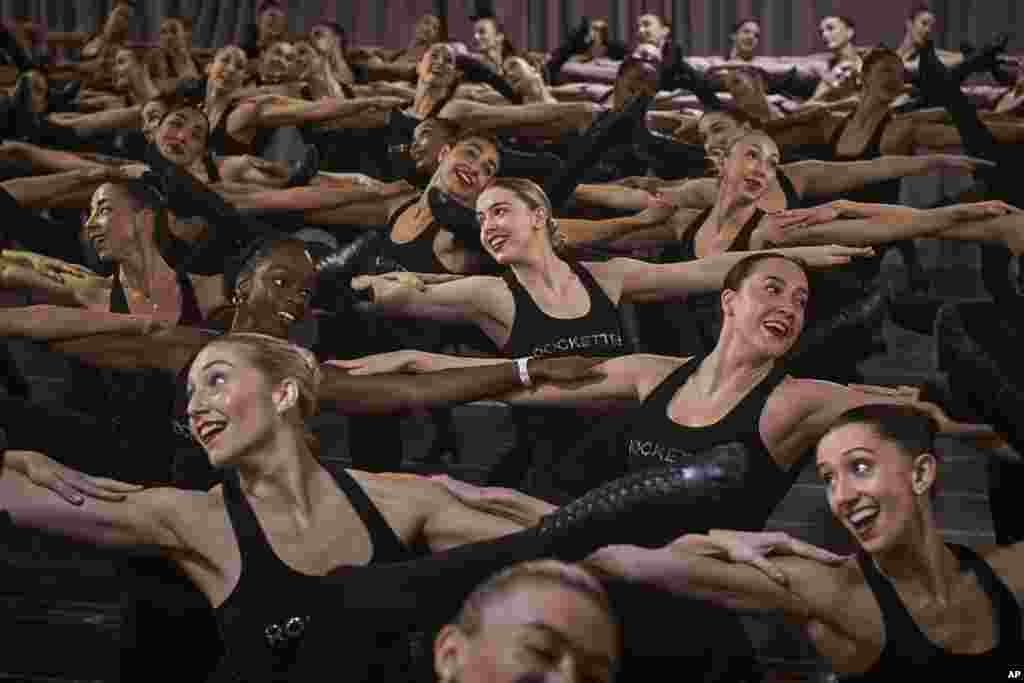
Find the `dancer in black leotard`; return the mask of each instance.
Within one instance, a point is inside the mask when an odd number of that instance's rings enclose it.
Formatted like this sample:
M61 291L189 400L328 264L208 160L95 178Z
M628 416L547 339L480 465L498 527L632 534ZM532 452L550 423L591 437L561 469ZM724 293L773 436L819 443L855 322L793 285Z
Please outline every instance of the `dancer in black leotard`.
M979 551L943 542L933 505L937 474L933 421L909 406L871 405L846 411L833 422L817 446L816 466L825 485L832 514L857 540L861 552L837 566L787 559L777 564L790 580L785 588L706 552L698 557L681 544L655 558L654 554L646 554L630 567L657 584L743 608L778 610L808 634L819 653L830 661L832 671L856 681L889 681L920 672L961 677L1002 677L1017 664L1022 645L1021 578L1024 567L1024 544ZM743 535L715 531L708 541L722 549L745 546ZM935 611L925 607L939 599L959 609Z
M5 467L0 478L3 506L17 524L47 528L99 544L155 548L182 569L214 605L234 672L254 681L298 681L323 670L326 658L334 662L339 631L358 619L357 647L343 665L351 680L367 680L374 668L373 646L378 636L399 633L452 610L472 584L510 562L551 555L580 560L602 544L622 542L664 543L664 525L644 526L667 504L687 507L692 531L706 528L700 520L711 503L724 504L742 466L732 453L722 452L703 465L661 468L656 477L637 477L600 489L544 519L538 527L413 563L362 567L377 552L332 477L312 456L304 439L302 419L315 411L316 362L306 352L266 336L233 334L206 347L194 361L189 375L191 431L217 466L235 465L230 482L206 492L156 489L129 494L120 502L91 501L79 507L69 506L34 488L17 472ZM296 527L280 515L303 498L311 524ZM276 479L289 469L288 481L303 482L283 496L275 490L282 484L262 475L272 460ZM296 544L322 548L319 554L296 551ZM270 442L252 436L270 433Z

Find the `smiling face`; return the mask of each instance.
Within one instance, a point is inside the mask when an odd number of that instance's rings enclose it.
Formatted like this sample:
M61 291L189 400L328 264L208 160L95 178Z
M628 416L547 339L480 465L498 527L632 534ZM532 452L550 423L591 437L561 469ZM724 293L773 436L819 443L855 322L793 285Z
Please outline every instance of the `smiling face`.
M669 32L669 28L663 24L661 19L657 15L651 14L644 14L639 17L637 21L637 42L643 44L648 44L660 47L661 43L668 37Z
M822 39L826 46L830 50L837 51L849 45L853 38L854 33L852 28L846 24L844 20L839 17L833 16L824 18L820 25L820 31Z
M555 680L567 683L609 683L613 680L619 647L617 629L608 616L593 600L577 591L543 582L530 582L516 588L484 608L478 631L470 635L449 629L442 633L435 648L435 661L443 679L461 683L522 683Z
M532 249L542 241L547 240L547 226L548 216L546 210L540 207L532 208L519 194L505 187L492 187L482 193L477 201L477 214L481 232L481 241L485 249L498 264L509 265L522 261Z
M137 238L138 219L142 218L140 210L136 208L122 190L111 184L104 184L98 188L91 198L90 212L84 226L85 235L102 263L118 263L125 259L131 252Z
M188 392L189 398L187 412L192 436L201 444L213 466L222 467L238 463L243 455L272 441L275 424L279 418L275 401L275 390L279 390L252 363L245 352L235 345L215 342L204 348L193 361L188 377Z
M819 476L825 484L829 506L836 519L854 536L865 551L873 554L907 542L918 527L916 523L934 480L935 472L935 458L927 453L912 457L897 443L880 435L873 425L855 422L842 425L828 432L817 446L816 463Z
M417 74L419 81L434 87L447 87L455 79L455 57L453 52L447 44L435 44L422 55L417 65Z
M742 24L732 37L733 45L738 56L745 59L749 59L753 57L759 42L761 27L755 22L749 21Z
M539 88L543 88L543 79L539 72L528 62L524 59L519 57L510 57L504 61L504 77L509 84L518 94L525 94L534 92Z
M722 189L727 190L743 205L753 204L763 198L776 174L780 158L778 147L771 138L761 134L750 133L733 143L721 166Z
M260 66L260 79L265 84L279 84L289 80L294 76L297 56L295 47L290 43L280 41L272 44L262 52Z
M782 258L768 258L758 262L737 290L723 289L722 302L725 319L724 332L726 325L760 356L775 359L782 357L794 344L803 328L809 295L809 287L805 273L797 264Z
M165 158L179 166L189 167L205 154L209 130L209 122L203 113L193 107L183 107L172 111L165 117L156 130L155 139L158 149Z
M287 338L291 325L307 316L316 285L316 275L313 260L301 243L289 240L275 244L266 257L259 260L256 264L237 284L241 300L240 307L244 307L254 323L253 327L262 333L281 338Z
M472 137L463 140L453 147L448 145L444 146L439 153L438 181L440 188L459 199L468 206L473 206L481 192L490 184L498 170L498 152L491 141L481 138Z

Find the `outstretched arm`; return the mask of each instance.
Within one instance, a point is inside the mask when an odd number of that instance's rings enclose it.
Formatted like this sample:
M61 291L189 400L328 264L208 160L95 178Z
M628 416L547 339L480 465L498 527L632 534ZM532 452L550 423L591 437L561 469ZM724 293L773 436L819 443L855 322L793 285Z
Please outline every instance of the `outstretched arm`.
M594 553L585 563L604 573L623 577L631 581L653 585L671 592L712 601L730 609L765 611L780 611L791 620L801 624L810 619L828 619L832 609L844 598L833 567L816 560L799 557L779 557L773 563L784 577L784 582L755 566L730 562L716 547L715 538L711 536L687 536L664 548L650 549L627 546L610 546Z
M830 162L814 160L801 161L785 165L782 169L792 181L799 195L811 197L838 195L852 191L869 184L907 176L924 174L941 169L958 169L970 174L980 167L995 166L990 162L965 156L936 154L908 156L897 155L885 156L870 160L849 162Z
M174 551L182 548L181 540L175 531L174 510L183 493L170 489L149 489L136 492L127 492L123 500L114 502L92 498L87 499L80 505L71 505L54 492L38 487L22 474L10 468L3 468L0 472L0 509L9 513L15 524L65 536L97 545L135 548L140 551Z
M842 215L864 215L861 210L872 205L847 204L836 202L807 212L833 211L832 219L809 226L800 221L773 229L759 227L755 234L755 240L762 239L787 246L834 243L861 246L881 244L898 240L925 237L978 241L1001 241L1008 245L1016 232L1020 231L1020 211L1001 202L981 202L973 204L961 204L929 210L920 210L903 207L882 207L872 218L853 218L849 220L833 220ZM1017 226L1017 230L1005 229Z
M345 414L392 414L417 409L468 402L502 394L523 387L523 377L515 361L465 368L449 369L420 375L400 374L354 375L339 367L329 364L322 365L323 375L318 394L321 400L330 402L336 411ZM527 364L527 372L530 379L538 383L552 381L581 383L600 380L602 374L595 359L570 358L530 359Z
M122 314L45 304L0 309L0 336L24 337L44 341L56 341L109 333L115 334L144 335L153 331L158 325L154 319L148 316Z
M99 367L122 369L136 369L147 368L161 370L176 376L206 344L215 337L215 333L192 327L175 326L146 334L95 334L52 342L49 347L55 351L76 357L86 363Z
M651 263L634 259L617 258L596 267L609 273L621 283L621 298L645 302L684 298L693 294L720 290L728 273L734 265L744 258L758 252L745 251L741 252L726 252L689 261L666 264ZM871 255L873 251L869 248L833 246L773 250L806 261L809 267L826 267L848 263L854 258Z

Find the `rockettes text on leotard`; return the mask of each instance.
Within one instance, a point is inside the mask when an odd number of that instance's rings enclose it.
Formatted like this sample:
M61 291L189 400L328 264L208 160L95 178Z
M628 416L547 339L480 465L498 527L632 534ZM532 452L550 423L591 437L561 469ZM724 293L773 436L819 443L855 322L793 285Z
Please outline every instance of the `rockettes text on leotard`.
M570 353L594 349L607 350L620 348L624 347L623 335L611 332L565 337L543 345L536 346L533 351L533 355L538 356Z
M654 464L680 464L693 461L695 457L694 453L688 450L665 446L666 445L650 440L630 439L628 446L628 457L631 463L639 465L650 466Z

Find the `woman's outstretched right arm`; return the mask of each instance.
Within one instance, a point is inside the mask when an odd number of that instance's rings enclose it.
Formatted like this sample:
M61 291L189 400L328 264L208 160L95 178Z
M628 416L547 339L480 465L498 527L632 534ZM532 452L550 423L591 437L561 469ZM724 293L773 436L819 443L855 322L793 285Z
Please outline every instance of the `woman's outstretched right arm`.
M9 468L3 468L0 472L0 509L9 513L15 525L56 534L97 545L130 548L143 552L171 552L184 549L178 529L176 510L188 493L167 488L146 489L136 492L126 493L123 500L114 502L92 498L85 499L81 505L72 505L56 493L38 486L22 474Z

